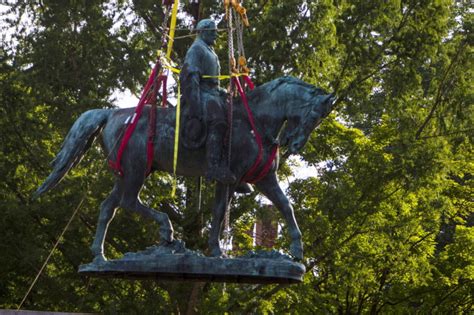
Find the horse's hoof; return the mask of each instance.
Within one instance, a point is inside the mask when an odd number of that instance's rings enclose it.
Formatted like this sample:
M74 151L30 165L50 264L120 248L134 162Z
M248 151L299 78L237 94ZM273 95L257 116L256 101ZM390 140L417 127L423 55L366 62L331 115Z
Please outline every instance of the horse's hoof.
M213 248L215 249L211 249L211 257L226 258L226 256L222 251L220 248Z
M212 255L212 257L217 258L225 259L230 257L225 253L222 252L221 254L217 255Z
M173 245L175 241L173 240L170 242L166 240L162 239L160 239L159 243L158 241L158 246L160 246L169 247Z
M302 261L303 259L303 250L302 245L291 245L290 248L290 252L293 257L295 261Z
M172 243L174 239L173 234L173 229L165 228L161 229L161 227L159 231L160 239L161 241L165 241L169 243Z
M99 254L95 256L92 262L94 264L98 264L103 263L107 261L106 257L102 254Z

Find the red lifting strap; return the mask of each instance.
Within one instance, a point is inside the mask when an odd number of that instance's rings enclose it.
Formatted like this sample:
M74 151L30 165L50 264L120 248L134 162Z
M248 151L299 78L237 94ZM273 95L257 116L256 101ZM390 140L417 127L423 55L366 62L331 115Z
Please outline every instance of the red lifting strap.
M271 153L265 164L258 175L252 179L251 180L251 175L253 175L254 174L249 174L247 173L244 178L246 182L253 184L257 183L267 175L273 165L273 163L275 160L279 150L279 146L278 145L274 145Z
M154 140L156 133L156 106L157 108L156 101L156 94L160 87L160 83L163 87L162 96L162 107L167 107L167 76L162 74L157 80L156 88L152 92L152 96L150 97L151 101L145 103L151 103L152 105L150 111L148 127L147 148L147 165L145 175L148 176L151 172L154 154Z
M165 92L166 90L166 82L165 80L166 76L162 75L158 76L158 73L161 69L161 64L157 61L146 84L134 113L122 139L117 154L116 161L109 160L109 165L118 175L122 176L124 175L121 163L121 158L141 116L143 109L146 104L155 104L157 93L162 83ZM149 125L147 145L147 164L146 175L148 175L151 169L151 164L153 160L153 140L155 135L156 113L156 108L152 106L149 118ZM164 91L163 104L166 104L166 94Z
M270 155L268 159L258 174L255 174L261 163L263 156L263 144L261 136L258 132L256 128L253 115L249 106L248 101L241 85L238 79L235 76L233 79L236 86L240 95L248 116L249 122L254 133L258 148L258 152L256 160L252 166L243 177L242 181L250 183L255 183L259 181L265 177L269 172L278 153L278 145L274 146ZM252 82L248 76L242 76L251 90L255 87Z
M252 90L253 90L255 86L254 85L249 76L245 75L242 76L245 82L251 91Z

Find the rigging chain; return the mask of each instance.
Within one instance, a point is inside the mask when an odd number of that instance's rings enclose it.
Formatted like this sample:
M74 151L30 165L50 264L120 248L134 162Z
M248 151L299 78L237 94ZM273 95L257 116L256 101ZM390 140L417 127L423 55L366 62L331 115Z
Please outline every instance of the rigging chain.
M233 40L232 13L232 9L230 6L226 6L226 13L228 28L228 42L229 64L229 74L237 72L235 68L234 49ZM234 88L233 80L230 80L229 92L228 97L228 119L229 125L228 130L228 143L227 162L229 166L231 161L232 139L233 108L233 100ZM227 184L225 194L225 202L224 229L224 239L223 237L224 245L224 250L230 247L230 217L229 194L229 186Z
M227 162L230 167L231 160L233 121L233 97L235 93L235 84L234 79L237 80L242 75L247 76L250 72L246 65L246 61L243 40L243 31L244 25L249 26L248 20L246 14L246 9L241 5L240 0L224 0L225 12L225 16L227 20L228 38L229 64L229 75L230 79L228 105L228 119L229 125L228 130L228 147ZM225 195L224 235L224 248L226 249L230 248L230 228L229 224L230 220L229 187L227 184ZM237 63L235 59L234 44L234 28L233 23L235 20L235 26L237 42L237 47L239 58Z

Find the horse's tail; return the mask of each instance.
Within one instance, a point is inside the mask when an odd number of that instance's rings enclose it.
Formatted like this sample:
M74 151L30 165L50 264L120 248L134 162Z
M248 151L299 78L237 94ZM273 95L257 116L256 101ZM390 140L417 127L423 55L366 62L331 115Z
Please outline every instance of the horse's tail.
M90 110L82 114L75 122L66 137L61 147L60 151L51 163L53 170L44 182L34 193L32 198L35 198L55 187L66 175L73 167L79 163L83 156L93 143L96 137L101 131L113 110L105 109L96 109L94 110Z

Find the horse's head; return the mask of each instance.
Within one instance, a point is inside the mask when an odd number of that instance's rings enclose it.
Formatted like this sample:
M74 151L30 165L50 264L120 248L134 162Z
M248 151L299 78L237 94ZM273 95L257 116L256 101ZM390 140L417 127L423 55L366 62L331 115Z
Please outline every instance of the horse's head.
M300 110L297 115L288 118L287 125L281 139L281 144L288 146L288 154L294 154L300 151L307 141L311 133L331 111L335 100L335 96L331 94L316 94L307 103L299 107L307 110Z

